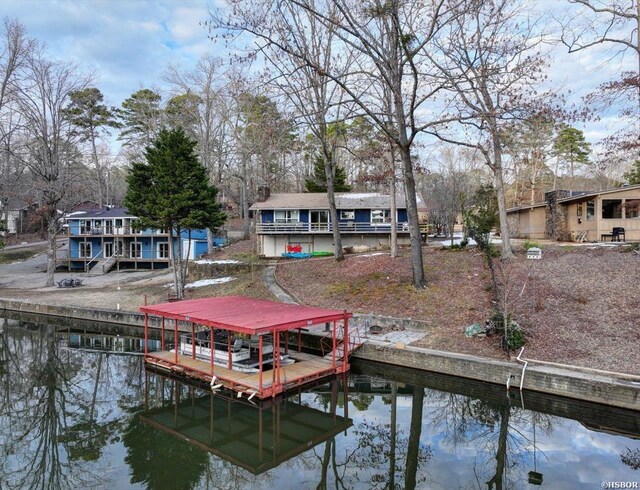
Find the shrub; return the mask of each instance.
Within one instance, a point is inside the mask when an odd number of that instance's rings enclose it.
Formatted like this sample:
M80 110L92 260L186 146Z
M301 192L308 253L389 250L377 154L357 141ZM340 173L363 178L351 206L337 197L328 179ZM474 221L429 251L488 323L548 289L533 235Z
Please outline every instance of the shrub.
M529 250L531 248L541 248L540 244L538 242L527 240L525 240L524 243L524 248L525 250Z
M505 350L515 350L525 345L525 336L524 331L520 325L511 319L510 315L507 315L507 319L506 321L509 326L507 335L505 337L505 323L504 318L501 312L495 311L490 321L490 322L496 333L502 337L502 344Z

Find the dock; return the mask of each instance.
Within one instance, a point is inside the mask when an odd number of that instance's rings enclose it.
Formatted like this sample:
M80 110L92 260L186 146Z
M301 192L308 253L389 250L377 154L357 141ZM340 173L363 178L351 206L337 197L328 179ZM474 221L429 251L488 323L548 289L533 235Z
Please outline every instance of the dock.
M146 364L163 370L208 382L214 390L225 388L237 392L238 396L265 399L335 374L339 374L349 370L348 356L359 344L349 336L349 320L353 315L345 311L325 309L236 296L198 299L144 306L139 309L145 314L145 340L148 339L149 315L161 317L161 350L154 352L145 351ZM300 335L303 329L307 331L317 330L323 334L330 349L326 355L313 355L301 351ZM244 371L240 362L234 360L240 349L233 348L236 341L245 346L242 350L249 351L258 359L257 367L250 372ZM228 360L221 366L219 344L210 341L223 330L228 339L228 349L224 353ZM178 321L188 322L191 326L191 336L184 342L178 331ZM173 321L173 333L166 325L166 320ZM208 359L201 356L204 350L210 353Z

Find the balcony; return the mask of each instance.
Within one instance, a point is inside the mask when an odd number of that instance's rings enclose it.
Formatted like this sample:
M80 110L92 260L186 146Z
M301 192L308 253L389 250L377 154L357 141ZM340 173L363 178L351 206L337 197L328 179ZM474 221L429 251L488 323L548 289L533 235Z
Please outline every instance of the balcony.
M256 234L293 234L297 233L304 234L328 234L333 232L333 225L330 223L313 223L292 222L288 223L256 223ZM341 234L358 233L356 234L369 233L382 233L387 234L391 232L391 223L373 223L351 222L339 222L339 230ZM397 223L397 233L409 233L408 223L405 222L401 223Z
M100 226L88 227L82 226L73 230L71 227L67 227L67 234L70 236L122 236L126 235L137 236L167 236L169 235L162 230L152 230L146 229L142 230L138 230L130 226L114 227L116 226Z

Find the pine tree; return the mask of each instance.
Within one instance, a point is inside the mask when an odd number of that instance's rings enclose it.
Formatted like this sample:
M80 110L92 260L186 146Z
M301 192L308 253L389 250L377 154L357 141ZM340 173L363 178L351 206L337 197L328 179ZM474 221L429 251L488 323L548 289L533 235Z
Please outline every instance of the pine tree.
M635 161L635 162L629 172L624 174L624 178L627 182L627 183L631 185L635 185L640 184L640 159Z
M175 288L178 298L183 298L188 259L183 259L181 233L187 231L195 229L215 229L224 223L226 217L216 201L217 189L209 184L207 170L201 165L195 152L196 142L188 137L181 128L171 130L161 130L151 146L147 147L145 154L146 162L133 163L131 171L127 178L128 188L124 202L130 212L138 217L137 226L141 228L165 229L169 231L170 257L174 272ZM177 240L177 250L173 250L175 236Z
M590 144L585 139L582 131L562 123L555 141L553 149L555 154L558 159L564 161L569 167L569 191L571 191L573 182L574 172L574 168L576 164L589 164L589 155L591 151ZM554 176L554 191L556 187L556 179Z
M71 101L69 105L64 111L65 116L74 127L73 133L80 137L80 142L90 142L93 162L96 170L96 180L98 187L98 201L100 205L108 204L109 199L107 189L107 170L98 156L97 147L97 141L99 137L107 132L108 128L116 128L121 126L116 119L117 109L103 105L104 97L100 90L94 87L90 87L69 93Z
M320 155L315 158L313 177L305 180L305 188L307 192L314 193L327 193L327 181L325 171L325 160L323 156ZM334 184L334 192L351 192L351 186L346 182L347 178L344 168L336 165L335 169Z

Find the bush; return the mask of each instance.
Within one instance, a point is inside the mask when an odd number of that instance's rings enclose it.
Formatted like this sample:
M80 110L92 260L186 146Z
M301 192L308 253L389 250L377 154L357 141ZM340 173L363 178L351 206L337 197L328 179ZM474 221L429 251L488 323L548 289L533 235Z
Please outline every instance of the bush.
M538 242L527 240L525 240L524 243L524 248L525 250L529 250L531 248L541 248L540 244Z
M524 331L520 325L517 322L513 321L509 315L507 315L507 324L509 325L507 337L505 334L505 322L502 313L495 311L490 321L496 333L502 337L502 344L505 350L515 350L525 345L525 336Z

